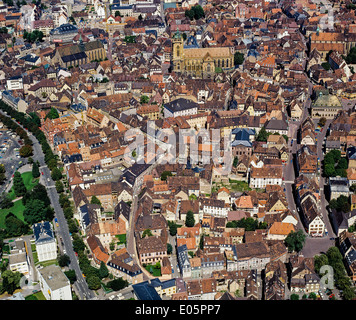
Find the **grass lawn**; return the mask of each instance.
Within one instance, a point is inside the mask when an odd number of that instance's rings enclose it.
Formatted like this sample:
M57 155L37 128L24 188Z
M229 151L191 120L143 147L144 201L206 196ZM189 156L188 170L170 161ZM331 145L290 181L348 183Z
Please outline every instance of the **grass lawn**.
M27 190L32 190L34 186L38 184L39 180L40 179L33 179L32 173L33 172L29 171L21 174L21 176L25 185ZM13 188L14 187L12 187L9 193L9 196L13 201L16 197Z
M118 244L126 244L126 234L119 234L121 235L116 235L116 237L117 237L119 241Z
M5 228L5 217L6 217L8 213L12 212L17 218L23 221L24 221L23 212L25 208L26 207L22 204L22 200L17 200L19 201L14 202L14 206L8 209L1 209L0 212L0 228Z
M155 268L154 265L148 264L150 265L146 265L145 269L149 272L151 271L151 266L152 268L152 275L155 277L160 277L161 275L161 270L160 268L158 269Z
M21 220L24 221L23 212L25 208L25 206L23 205L21 200L17 200L19 201L14 202L14 206L8 209L0 209L0 228L4 228L5 216L6 218L7 214L11 212ZM32 173L33 172L29 171L21 174L22 177L27 190L32 190L34 186L38 184L39 183L39 179L33 179ZM13 189L13 187L9 193L9 197L13 200L17 198L16 197Z
M46 299L41 291L38 292L33 294L25 297L25 300L46 300Z

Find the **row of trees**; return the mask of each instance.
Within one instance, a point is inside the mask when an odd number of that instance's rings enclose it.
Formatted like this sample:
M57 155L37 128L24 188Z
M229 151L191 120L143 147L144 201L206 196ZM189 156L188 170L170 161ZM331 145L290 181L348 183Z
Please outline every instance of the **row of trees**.
M343 258L338 248L336 247L330 247L325 254L318 255L314 257L314 264L315 270L319 275L321 277L325 275L325 273L321 273L320 270L323 265L328 265L332 266L335 283L335 285L338 289L343 291L343 296L345 300L352 300L356 298L355 288L353 287L350 279L347 274L343 261Z
M324 167L323 174L324 172L324 176L329 177L333 177L338 176L343 177L347 177L347 175L346 171L348 167L348 163L346 157L342 157L341 155L341 151L339 150L330 150L324 157L323 163Z
M227 228L243 228L247 231L254 231L257 229L266 229L267 227L267 223L263 222L259 222L259 221L251 217L247 217L249 218L243 218L239 220L236 220L228 222L226 225Z
M198 20L205 17L205 13L203 8L199 5L194 5L196 6L191 7L191 9L185 11L185 16L189 18L191 20Z
M45 162L50 170L52 171L53 169L58 167L58 163L57 156L53 152L45 137L44 133L40 129L40 120L35 113L26 114L13 109L2 101L0 101L0 109L6 112L12 118L13 118L27 130L29 130L36 138L39 142L42 148L44 154L44 158ZM25 146L27 143L32 146L32 141L28 137L24 139ZM0 115L0 120L2 120L2 115Z
M23 36L24 40L29 41L27 42L33 43L37 41L38 41L42 42L43 40L44 35L42 31L37 30L31 31L33 32L28 32L25 30L23 34Z

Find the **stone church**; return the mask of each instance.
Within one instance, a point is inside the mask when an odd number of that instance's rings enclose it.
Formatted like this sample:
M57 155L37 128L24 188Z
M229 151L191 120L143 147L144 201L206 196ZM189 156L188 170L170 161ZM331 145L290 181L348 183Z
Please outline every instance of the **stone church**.
M234 68L234 48L226 47L215 47L203 48L199 47L194 37L190 35L187 39L185 44L181 33L178 31L173 35L172 42L173 50L172 54L173 70L174 72L183 73L190 75L195 78L201 78L205 79L212 78L215 73L232 71Z

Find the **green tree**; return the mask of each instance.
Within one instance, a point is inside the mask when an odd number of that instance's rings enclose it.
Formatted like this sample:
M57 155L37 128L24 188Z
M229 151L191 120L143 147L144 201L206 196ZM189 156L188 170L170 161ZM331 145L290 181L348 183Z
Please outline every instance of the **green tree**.
M144 230L142 234L142 238L145 238L146 236L151 237L149 236L153 236L152 231L149 229L145 229L147 230Z
M55 181L57 181L61 179L62 178L62 174L59 168L54 168L51 173L51 178Z
M29 199L26 204L25 208L23 212L24 218L27 223L31 225L46 219L47 208L41 200L35 199Z
M32 155L33 155L33 149L31 145L25 145L20 148L19 153L21 157L26 158Z
M45 118L45 119L49 118L50 119L54 119L59 118L59 114L56 108L52 107L48 113L47 114Z
M322 254L320 255L316 255L314 258L314 266L315 272L319 274L320 276L320 269L323 265L327 265L329 264L327 255L326 254Z
M236 156L235 155L233 163L233 167L235 167L236 168L238 164L238 157Z
M13 186L14 192L16 196L16 197L20 197L24 195L27 191L26 187L23 181L21 174L17 171L14 174L13 182Z
M267 137L268 139L269 133L266 131L265 127L262 127L259 132L256 138L256 141L260 141L267 142Z
M106 268L106 264L102 261L101 260L99 271L99 276L101 279L106 278L109 276L109 272L107 266Z
M99 277L95 275L89 275L86 279L89 289L93 290L97 290L100 289L101 285L101 281Z
M115 291L118 291L128 286L130 284L127 281L122 279L123 278L117 278L119 279L115 279L111 281L110 281L107 283L108 287Z
M34 162L32 166L32 175L35 179L36 178L40 177L40 172L39 167L37 163L38 162Z
M57 258L58 263L61 268L68 266L70 262L70 257L68 255L64 254L60 254Z
M22 276L20 272L13 272L9 270L5 270L1 275L2 279L3 279L2 284L2 290L7 292L8 294L12 295L17 288L19 288L20 284L20 281Z
M161 179L162 181L166 181L168 176L172 176L172 172L170 171L163 171L161 175Z
M189 210L186 215L185 225L188 227L193 227L195 225L195 221L194 214L191 210Z
M6 209L11 208L14 204L11 199L7 193L4 193L1 197L0 204L0 208L2 209Z
M177 224L173 221L168 221L169 231L169 232L171 236L175 236L177 233Z
M5 226L6 236L9 237L17 237L28 233L29 232L29 228L25 223L10 212L5 218Z
M63 183L59 180L58 179L55 183L55 185L57 193L62 193L64 191L64 187Z
M147 104L149 101L149 97L145 95L142 95L140 98L140 103L143 104Z
M93 196L92 197L90 203L92 204L96 204L101 206L101 202L95 195Z
M317 297L315 293L313 292L311 292L308 297L311 299L316 300Z
M70 281L71 284L75 284L74 283L77 279L76 275L75 270L71 269L67 271L64 271L65 274Z
M290 296L291 300L299 300L299 295L297 294L293 294Z
M173 250L173 248L171 244L169 243L167 243L167 254L171 254Z
M243 64L244 60L244 54L240 52L235 52L234 57L234 64L235 66L239 66L239 65Z
M288 251L291 252L295 251L297 252L301 251L304 245L306 237L302 230L299 230L295 232L291 231L288 235L285 240L285 244L288 248Z

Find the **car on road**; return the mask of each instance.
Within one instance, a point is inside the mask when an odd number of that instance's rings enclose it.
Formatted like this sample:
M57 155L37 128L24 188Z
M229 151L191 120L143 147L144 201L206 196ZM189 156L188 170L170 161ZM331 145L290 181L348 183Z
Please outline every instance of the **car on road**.
M42 175L45 173L41 172Z
M48 183L50 180L48 177L47 179Z
M330 240L335 240L335 238L331 237Z

